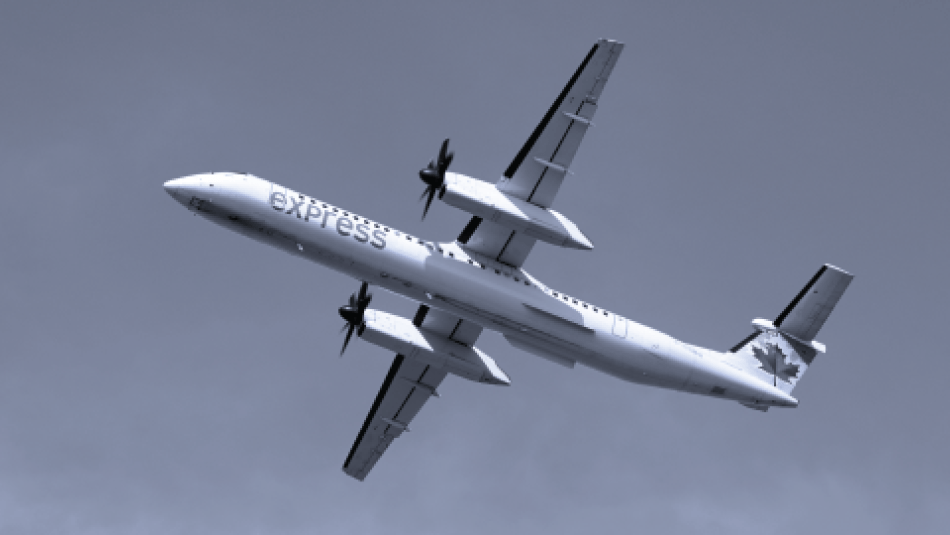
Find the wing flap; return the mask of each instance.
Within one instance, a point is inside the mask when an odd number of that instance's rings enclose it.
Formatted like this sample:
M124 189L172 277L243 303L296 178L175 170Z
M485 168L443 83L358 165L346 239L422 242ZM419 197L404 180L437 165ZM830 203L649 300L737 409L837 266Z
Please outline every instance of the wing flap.
M502 225L473 216L472 222L465 228L476 227L469 233L463 232L458 241L469 251L480 254L499 262L515 267L522 266L537 240L520 232L514 231ZM468 239L463 241L463 237Z
M475 342L483 330L482 326L472 322L464 320L454 315L438 309L433 309L425 305L420 305L420 311L425 310L423 318L418 324L420 326L431 332L441 334L451 340L467 346L472 346Z

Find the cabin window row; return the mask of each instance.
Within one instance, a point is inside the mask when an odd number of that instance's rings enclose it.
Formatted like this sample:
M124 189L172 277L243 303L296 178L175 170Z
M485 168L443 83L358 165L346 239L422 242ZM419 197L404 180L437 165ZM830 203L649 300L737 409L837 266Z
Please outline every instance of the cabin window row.
M594 312L603 313L604 316L609 316L609 312L605 310L602 310L597 307L578 300L570 297L565 294L555 291L551 291L551 294L555 297L560 298L569 303L582 306L586 309L592 309Z

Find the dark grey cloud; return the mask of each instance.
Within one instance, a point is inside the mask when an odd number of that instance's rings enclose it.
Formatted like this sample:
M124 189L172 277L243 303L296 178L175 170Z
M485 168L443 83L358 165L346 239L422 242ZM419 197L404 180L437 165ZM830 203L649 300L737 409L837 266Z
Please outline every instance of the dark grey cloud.
M469 5L434 3L35 2L5 5L0 12L0 169L5 200L0 225L0 533L515 532L641 531L672 533L937 532L950 520L944 378L950 369L942 342L948 307L946 242L950 124L950 75L944 65L950 9L944 4L835 3L487 2ZM228 233L186 213L161 190L163 180L207 170L246 170L431 239L452 239L468 218L439 203L422 224L417 171L450 136L459 172L492 180L503 170L596 37L617 38L628 44L556 208L575 220L598 248L588 253L538 246L526 267L551 285L694 343L726 349L748 333L751 318L774 317L822 262L832 262L858 275L820 337L830 348L796 390L800 408L763 414L733 404L630 385L583 368L569 371L515 350L492 334L479 343L514 379L511 388L485 387L452 378L362 485L339 469L393 357L358 340L340 360L337 308L357 286L356 282ZM378 291L374 306L409 316L413 304Z

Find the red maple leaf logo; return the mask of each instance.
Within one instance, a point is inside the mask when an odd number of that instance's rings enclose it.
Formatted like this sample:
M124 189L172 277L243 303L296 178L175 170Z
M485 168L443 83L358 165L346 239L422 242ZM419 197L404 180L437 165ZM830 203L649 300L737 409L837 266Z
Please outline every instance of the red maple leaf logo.
M791 384L791 379L798 376L800 369L799 365L786 362L786 356L778 345L766 342L764 350L753 344L752 348L754 356L760 363L760 368L780 379L787 383Z

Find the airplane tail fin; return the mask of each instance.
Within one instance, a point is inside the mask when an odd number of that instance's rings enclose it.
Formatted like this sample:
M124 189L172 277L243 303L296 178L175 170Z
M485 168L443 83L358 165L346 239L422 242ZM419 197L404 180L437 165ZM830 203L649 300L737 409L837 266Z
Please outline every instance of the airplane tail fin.
M854 276L836 267L826 263L773 322L758 318L752 322L756 331L724 354L732 364L788 393L792 391L818 353L825 353L825 346L814 339ZM762 410L768 408L748 404L750 408Z

